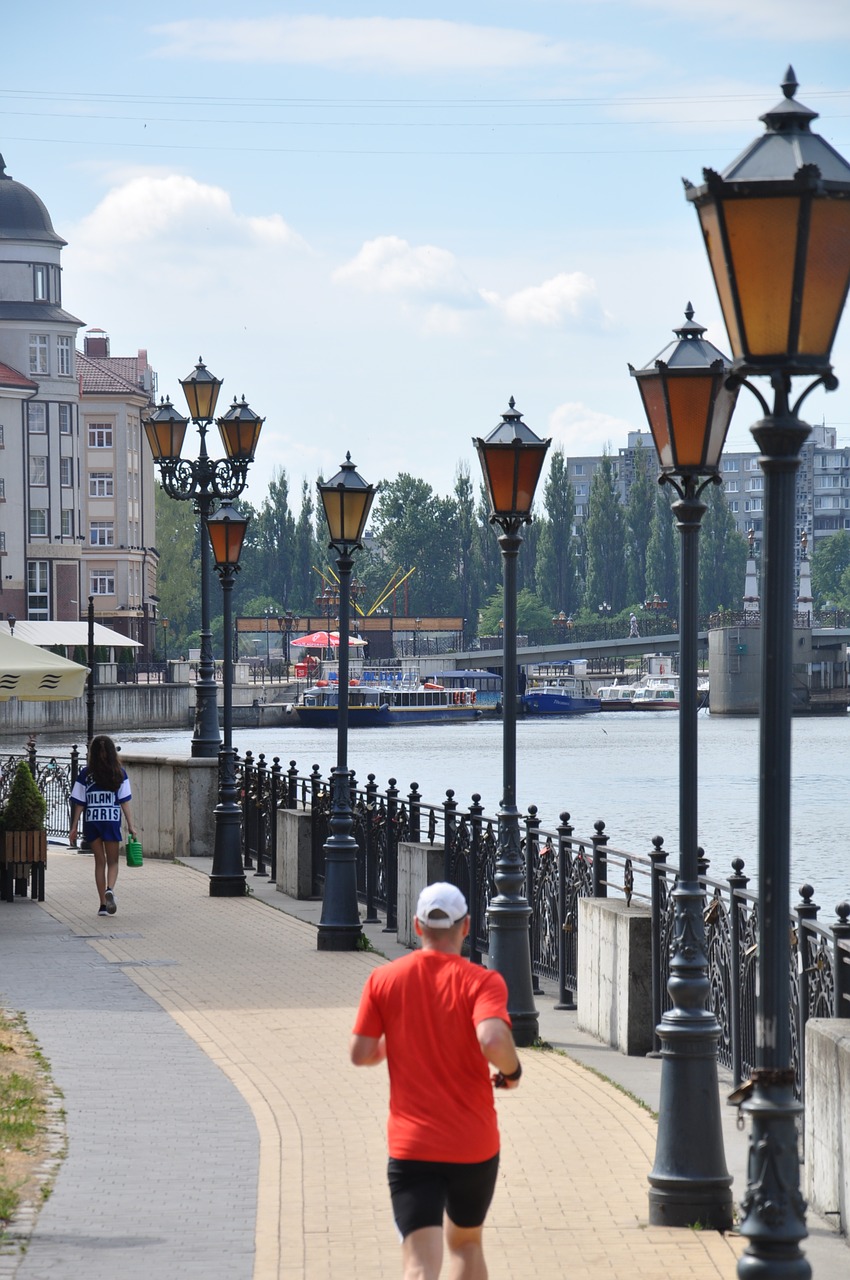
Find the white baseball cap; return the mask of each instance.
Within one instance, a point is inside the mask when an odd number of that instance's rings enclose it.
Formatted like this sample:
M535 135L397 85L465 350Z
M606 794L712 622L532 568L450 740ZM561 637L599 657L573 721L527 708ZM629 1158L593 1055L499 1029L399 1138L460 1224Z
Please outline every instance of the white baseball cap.
M446 929L450 928L468 915L468 907L465 897L456 886L446 882L435 882L425 888L419 896L416 911L416 917L424 927L438 929Z

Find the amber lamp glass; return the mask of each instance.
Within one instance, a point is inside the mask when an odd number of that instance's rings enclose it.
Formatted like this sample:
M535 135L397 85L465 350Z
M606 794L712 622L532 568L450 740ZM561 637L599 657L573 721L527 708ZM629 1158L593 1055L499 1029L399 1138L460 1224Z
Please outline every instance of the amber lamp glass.
M144 429L154 459L158 461L179 458L188 423L188 419L181 416L168 399L162 399L159 407L145 416L143 420Z
M191 418L195 421L209 421L213 419L216 404L222 381L218 379L210 372L200 359L193 372L185 379L180 380L189 409Z
M681 475L709 475L718 472L722 452L738 393L737 387L731 390L725 385L732 366L728 358L703 337L706 329L693 321L693 309L688 302L685 324L674 331L678 339L640 370L628 366L636 379L662 470Z
M348 554L361 545L363 534L376 489L367 483L357 472L348 453L340 471L329 481L318 484L330 535L330 542L342 554Z
M253 461L258 443L262 426L265 420L254 413L243 396L240 404L234 397L233 404L224 416L216 421L228 457L234 461Z
M829 368L830 353L850 283L850 165L809 126L818 115L795 100L796 78L790 66L783 83L784 101L761 117L767 128L721 175L706 168L704 185L697 188L686 182L686 196L696 207L737 370L758 372L780 367L789 373L822 372Z
M511 396L508 412L502 415L502 420L486 438L474 438L473 442L478 452L493 519L498 522L505 520L519 520L526 523L530 521L534 496L550 441L540 439L523 421Z
M223 569L234 568L238 565L243 543L249 520L235 509L231 503L225 502L216 513L209 517L206 522L214 559L217 566Z

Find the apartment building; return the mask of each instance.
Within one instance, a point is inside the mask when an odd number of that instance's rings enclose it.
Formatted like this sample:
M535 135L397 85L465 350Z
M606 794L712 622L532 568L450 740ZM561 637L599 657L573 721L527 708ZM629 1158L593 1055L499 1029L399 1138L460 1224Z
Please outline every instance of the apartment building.
M798 560L800 552L800 534L806 532L810 556L822 539L841 529L850 530L850 446L838 446L835 427L817 423L803 448L796 483L796 543ZM738 531L746 537L752 530L756 554L761 550L764 514L764 479L756 451L726 451L722 455L721 468L724 491ZM654 471L659 466L650 432L629 432L627 445L611 456L612 473L621 502L626 503L635 471L635 456L639 449L649 449ZM576 527L586 520L591 481L602 460L598 455L567 459L567 472L576 497Z
M77 356L77 335L84 322L63 308L61 252L67 241L57 234L45 205L33 191L8 175L0 155L0 614L28 620L75 620L84 617L92 594L98 619L147 644L153 640L150 618L156 607L156 566L152 460L139 422L142 409L152 398L155 380L144 353L126 360L110 359L106 336L91 330L85 341L93 349Z

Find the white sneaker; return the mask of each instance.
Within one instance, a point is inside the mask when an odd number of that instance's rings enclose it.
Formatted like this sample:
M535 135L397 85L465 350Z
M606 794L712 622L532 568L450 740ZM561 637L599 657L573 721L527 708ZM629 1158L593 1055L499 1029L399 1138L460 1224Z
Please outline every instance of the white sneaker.
M108 887L105 892L105 902L106 910L109 915L114 915L117 910L117 905L115 899L114 891Z

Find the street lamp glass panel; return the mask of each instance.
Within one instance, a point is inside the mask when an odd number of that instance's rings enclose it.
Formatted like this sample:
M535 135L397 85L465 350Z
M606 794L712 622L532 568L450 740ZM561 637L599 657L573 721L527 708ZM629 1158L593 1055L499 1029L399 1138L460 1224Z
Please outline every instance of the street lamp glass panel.
M249 522L248 518L243 516L229 503L224 503L216 513L208 518L206 523L215 562L219 568L233 568L238 565L245 535Z
M218 427L227 456L234 461L253 461L258 443L262 426L265 420L253 412L243 396L241 404L234 398L233 404L226 414L217 420Z
M222 381L218 379L207 369L200 359L194 370L186 379L180 380L192 419L196 421L211 421L214 415L215 408Z
M330 543L338 548L352 550L360 545L375 491L357 472L348 454L340 472L330 480L317 486L321 497L330 535Z
M727 231L731 287L737 290L746 349L755 356L785 351L789 343L795 260L801 201L797 198L724 200L723 210Z
M508 444L490 443L488 439L477 442L492 514L500 518L513 517L529 518L534 496L549 444L548 440L533 444L517 440Z
M817 201L812 204L809 237L809 250L801 317L799 347L803 353L830 352L850 281L850 198L842 201Z
M179 458L188 423L187 419L182 417L169 400L163 400L158 408L144 418L143 423L145 432L154 460L158 461Z

